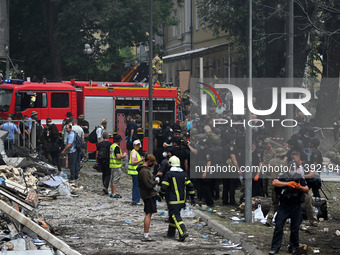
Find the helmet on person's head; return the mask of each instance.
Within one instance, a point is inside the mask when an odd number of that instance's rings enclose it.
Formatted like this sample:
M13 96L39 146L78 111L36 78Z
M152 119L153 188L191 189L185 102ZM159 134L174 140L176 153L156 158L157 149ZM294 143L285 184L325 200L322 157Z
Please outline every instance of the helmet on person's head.
M268 137L264 139L263 142L264 143L272 143L272 139L269 137Z
M285 156L287 152L286 151L284 148L277 148L275 151L275 155L276 157L280 157Z
M171 167L180 167L181 163L180 165L180 161L178 157L177 156L174 156L170 157L170 158L168 162Z
M198 130L195 128L191 128L190 131L190 133L192 136L198 134Z

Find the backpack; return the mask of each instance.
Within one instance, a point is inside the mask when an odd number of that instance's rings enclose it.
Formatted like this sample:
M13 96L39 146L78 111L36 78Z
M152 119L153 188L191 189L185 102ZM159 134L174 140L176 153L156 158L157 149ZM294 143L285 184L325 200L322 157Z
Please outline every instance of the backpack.
M76 150L79 151L83 149L83 143L82 139L78 136L78 134L74 132L75 133L74 140Z
M108 143L104 145L106 146L101 146L101 147L98 151L98 161L107 162L109 161L110 155L110 146L113 145L109 142L106 142Z
M91 143L97 143L97 136L96 132L98 127L97 125L94 130L89 134L88 141Z

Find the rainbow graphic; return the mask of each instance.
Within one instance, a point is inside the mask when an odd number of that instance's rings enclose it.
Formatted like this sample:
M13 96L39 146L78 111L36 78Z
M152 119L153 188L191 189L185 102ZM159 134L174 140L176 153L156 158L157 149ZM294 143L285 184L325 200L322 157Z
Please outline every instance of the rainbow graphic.
M218 99L221 106L222 106L222 101L219 95L215 89L215 88L210 85L200 82L197 83L200 84L208 88L215 94ZM212 93L208 90L204 88L199 88L208 94L212 99L215 104L216 107L217 105L217 103L215 98Z

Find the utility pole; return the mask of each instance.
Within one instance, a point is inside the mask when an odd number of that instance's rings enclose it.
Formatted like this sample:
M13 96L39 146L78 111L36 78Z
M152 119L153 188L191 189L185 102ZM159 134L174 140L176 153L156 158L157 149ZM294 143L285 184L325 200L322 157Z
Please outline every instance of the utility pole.
M246 171L245 174L245 218L247 223L252 222L252 174L250 171ZM252 0L249 0L249 9L248 32L248 88L252 88ZM251 119L251 114L248 107L246 113L246 142L245 151L245 166L249 168L252 164L252 131L251 127L247 125Z
M152 37L153 39L152 26L152 1L154 0L149 0L149 97L148 110L149 108L148 117L148 124L149 122L148 129L148 151L149 153L153 153L153 72L152 68L153 52L153 42Z
M286 66L287 74L286 72L287 83L287 87L293 88L294 84L294 0L289 0L288 25L288 42L287 57ZM284 137L286 141L292 136L293 132L293 128L291 127L285 127ZM294 118L293 113L293 105L288 103L287 108L287 119L292 119ZM287 98L291 98L292 95L287 94Z

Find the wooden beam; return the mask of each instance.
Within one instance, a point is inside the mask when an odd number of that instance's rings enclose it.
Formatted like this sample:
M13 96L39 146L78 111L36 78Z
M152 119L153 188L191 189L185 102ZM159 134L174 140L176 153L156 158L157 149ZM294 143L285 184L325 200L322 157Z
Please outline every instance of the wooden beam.
M51 245L66 254L71 255L81 255L80 253L74 250L64 242L53 235L25 216L11 207L7 205L4 201L0 200L0 210L2 211L35 233Z

